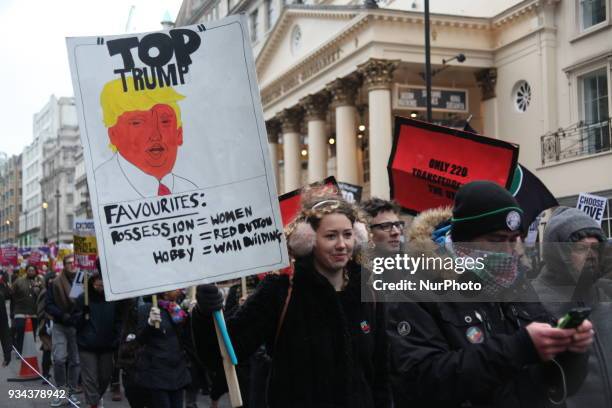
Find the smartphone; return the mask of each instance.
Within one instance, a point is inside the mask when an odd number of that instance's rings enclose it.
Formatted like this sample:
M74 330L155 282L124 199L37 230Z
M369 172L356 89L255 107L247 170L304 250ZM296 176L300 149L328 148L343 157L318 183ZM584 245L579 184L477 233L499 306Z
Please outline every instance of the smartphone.
M576 328L581 325L584 320L587 319L591 312L591 308L587 307L581 307L577 308L573 308L566 313L560 320L556 328L567 329L571 329Z

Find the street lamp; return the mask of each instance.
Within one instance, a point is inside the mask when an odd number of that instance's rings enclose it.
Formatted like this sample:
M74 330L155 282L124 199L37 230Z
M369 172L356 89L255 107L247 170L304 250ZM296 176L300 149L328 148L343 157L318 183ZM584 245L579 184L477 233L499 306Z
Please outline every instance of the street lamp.
M426 12L425 10L426 18L425 24L426 28L426 68L425 72L421 72L420 75L426 82L426 97L427 109L426 113L428 122L432 121L431 85L432 78L436 75L450 67L448 63L454 60L462 64L466 59L466 54L460 53L448 59L442 59L442 67L432 70L431 68L429 38L429 23L428 0L426 0L425 2Z
M453 60L457 60L457 62L462 63L466 60L466 56L462 53L460 53L448 59L443 59L442 62L442 67L433 70L431 74L432 77L445 70L451 66L447 64Z
M431 99L432 87L431 58L430 35L430 15L429 0L424 0L424 20L425 42L425 70L426 92L426 114L427 122L432 122L432 103Z
M7 226L7 233L6 235L7 239L6 241L8 242L10 234L11 223L9 219L8 218L5 222Z
M432 89L432 77L447 67L447 63L455 59L460 63L464 62L466 58L464 54L459 54L447 60L443 60L443 67L436 71L432 72L431 65L430 27L430 15L429 0L424 0L424 20L425 42L425 70L424 77L426 84L426 116L427 122L432 122L432 103L431 99Z
M46 231L47 225L47 221L46 212L48 207L48 203L45 201L44 200L42 204L43 214L43 243L46 244L47 244L48 240L47 235L47 229Z
M443 64L444 65L454 60L456 60L460 63L462 63L466 60L466 56L462 53L460 53L448 59L444 59L442 60Z
M25 234L25 246L29 245L28 244L28 211L27 209L23 211L25 219L25 230L24 228Z
M59 202L61 195L59 191L59 189L56 189L55 197L56 201L56 224L57 244L59 248L60 237L59 218Z

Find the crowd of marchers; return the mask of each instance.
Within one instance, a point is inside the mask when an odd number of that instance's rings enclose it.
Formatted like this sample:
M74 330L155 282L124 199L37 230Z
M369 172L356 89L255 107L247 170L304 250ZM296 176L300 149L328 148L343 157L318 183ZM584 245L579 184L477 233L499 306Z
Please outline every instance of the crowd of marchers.
M224 309L227 327L238 361L237 374L245 408L361 408L466 407L541 408L557 406L603 408L612 406L612 288L606 238L598 223L577 209L560 207L553 210L540 241L547 243L574 243L569 247L545 246L537 270L526 270L523 253L516 249L524 238L523 211L513 196L494 182L476 181L459 188L452 207L430 209L419 214L407 228L397 204L376 197L355 206L330 189L313 188L303 192L301 211L284 231L292 263L289 269L247 278L247 284L197 286L195 299L180 289L158 294L155 307L150 296L114 302L105 301L103 280L98 270L88 278L86 296L69 297L75 276L74 256L64 257L64 270L58 274L28 266L23 276L3 275L0 300L10 300L10 309L0 308L0 325L5 366L11 362L11 345L22 351L28 318L43 349L42 375L64 390L71 402L99 408L110 384L113 401L126 397L131 407L195 408L199 393L207 394L213 408L228 390L213 317L215 311ZM460 275L477 281L497 302L418 302L384 303L373 294L365 301L361 282L368 279L368 261L372 252L392 257L399 254L434 257L480 257L487 260L483 267ZM589 308L590 315L569 328L559 327L559 319L576 307ZM541 301L528 303L512 301L515 291L534 291ZM66 405L67 399L55 398L50 406Z

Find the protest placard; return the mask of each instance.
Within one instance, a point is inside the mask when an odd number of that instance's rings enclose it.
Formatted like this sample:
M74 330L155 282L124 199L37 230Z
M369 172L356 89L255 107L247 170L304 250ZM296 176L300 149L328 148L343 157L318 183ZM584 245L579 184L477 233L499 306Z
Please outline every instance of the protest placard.
M149 33L99 37L68 38L67 42L96 233L106 298L113 300L165 291L207 282L214 282L281 268L288 264L288 258L260 100L246 17L232 16L210 23Z
M30 253L30 254L27 261L29 265L33 265L37 267L41 266L42 258L42 253L37 249L33 249Z
M601 224L606 207L607 203L607 198L587 193L580 193L577 203L576 208L584 212L596 221L597 221L600 226Z
M343 197L347 201L351 203L360 203L361 199L363 187L361 186L342 182L338 182L338 186Z
M64 243L60 243L58 247L57 248L57 254L56 259L61 262L63 262L63 259L68 255L73 254L73 244Z
M405 118L396 117L393 146L388 165L391 197L406 210L412 213L417 213L430 208L452 205L456 191L463 185L475 180L489 180L497 183L506 188L510 187L518 156L519 146L510 143L473 134L469 132Z
M95 229L93 220L85 219L78 219L74 221L73 237L75 260L75 265L78 270L92 271L95 270L95 262L97 255L97 244L95 234Z
M18 249L15 245L11 244L4 244L0 249L2 252L2 259L3 265L7 266L11 266L15 267L19 265L18 254Z
M84 291L84 287L85 275L88 272L84 270L81 270L76 273L69 295L70 298L76 298L81 295Z

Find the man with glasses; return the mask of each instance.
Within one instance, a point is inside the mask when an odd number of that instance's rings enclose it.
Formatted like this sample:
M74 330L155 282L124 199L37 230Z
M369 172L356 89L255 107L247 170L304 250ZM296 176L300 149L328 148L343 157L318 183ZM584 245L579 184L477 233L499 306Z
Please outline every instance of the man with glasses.
M391 201L385 200L378 198L373 198L362 203L362 209L368 214L370 222L369 224L372 235L372 240L375 245L377 250L388 253L396 253L400 251L403 241L403 236L405 224L399 217L400 210L398 205Z

